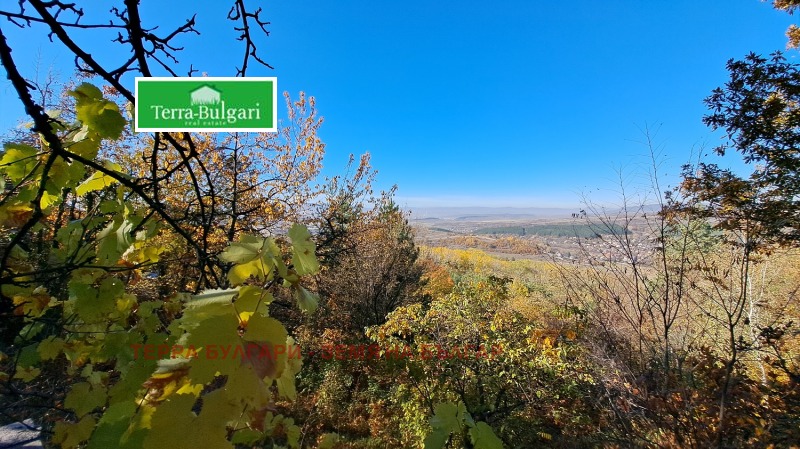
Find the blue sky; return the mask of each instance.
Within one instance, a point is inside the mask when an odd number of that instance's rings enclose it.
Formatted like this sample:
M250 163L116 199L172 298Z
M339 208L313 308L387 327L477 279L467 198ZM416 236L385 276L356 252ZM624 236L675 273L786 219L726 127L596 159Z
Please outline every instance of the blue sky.
M785 48L784 32L793 18L758 0L627 0L552 2L516 1L481 2L473 1L337 1L262 1L271 36L262 40L259 51L276 69L254 68L250 76L278 76L279 89L295 94L301 90L316 97L318 109L325 119L321 135L327 146L325 174L340 173L350 153L371 152L380 189L398 184L398 202L409 207L444 206L578 206L582 191L601 202L614 201L620 170L626 185L633 190L646 182L647 161L641 128L659 129L655 141L663 146L665 182L676 183L679 166L703 145L709 148L720 142L700 121L705 111L702 99L728 79L725 64L729 58L740 58L750 51L768 53ZM157 13L162 30L181 24L187 9L197 9L200 35L181 39L186 48L180 59L213 76L233 76L242 56L230 23L223 20L229 2L143 2L143 17ZM65 79L70 77L72 60L58 45L49 44L42 29L21 31L4 21L1 26L24 73L32 77L37 56L41 67L55 67ZM7 81L0 85L2 130L12 126L22 110ZM93 54L104 62L123 59L112 44L98 44ZM82 42L102 42L87 33ZM742 169L735 156L724 161Z

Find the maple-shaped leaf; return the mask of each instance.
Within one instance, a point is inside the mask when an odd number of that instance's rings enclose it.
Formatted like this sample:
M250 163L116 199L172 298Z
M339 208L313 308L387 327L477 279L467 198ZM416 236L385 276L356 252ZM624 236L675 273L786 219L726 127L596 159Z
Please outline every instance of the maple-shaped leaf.
M308 230L305 226L295 223L289 231L289 236L291 239L293 252L292 257L292 261L294 268L298 275L313 274L319 270L319 262L315 253L315 245Z

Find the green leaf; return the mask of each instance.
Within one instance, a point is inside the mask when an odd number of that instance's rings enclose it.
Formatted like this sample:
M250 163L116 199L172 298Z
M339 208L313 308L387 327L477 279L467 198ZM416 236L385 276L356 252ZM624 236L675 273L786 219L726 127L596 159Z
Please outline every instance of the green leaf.
M289 236L291 239L293 252L292 257L292 261L294 268L298 275L313 274L319 270L319 263L315 253L315 245L311 238L311 234L305 226L295 223L289 231Z
M299 370L300 366L298 365L292 369L293 368L292 364L287 364L287 368L282 372L281 376L276 379L276 384L278 391L280 397L288 399L292 401L296 400L296 390L295 379Z
M475 449L503 449L503 442L495 434L490 426L484 422L477 422L475 426L469 429L469 433Z
M194 327L190 332L184 346L196 348L199 356L191 360L190 377L194 383L205 383L210 381L218 374L227 375L236 369L242 363L241 359L234 358L236 348L242 345L242 340L238 333L239 321L232 311L228 314L214 316L203 320L199 325L186 323L183 325Z
M46 209L51 205L56 203L61 198L60 195L53 195L44 190L40 202L40 206L43 210Z
M74 97L75 97L78 103L84 104L88 102L92 102L102 100L103 96L101 90L95 86L89 83L83 83L80 85L69 94Z
M451 403L440 403L435 406L434 413L429 422L433 430L424 440L424 445L425 449L441 449L446 443L452 432L460 432L462 424L462 419L465 412L463 404L459 403L458 405Z
M15 339L15 343L22 343L31 340L44 330L45 326L45 323L41 321L35 321L27 324L19 333ZM39 360L37 351L36 351L35 344L30 346L30 353L36 357L36 363ZM25 347L19 361L21 364L22 362L25 351L29 348Z
M83 83L69 94L76 98L76 114L78 119L100 138L116 139L120 137L126 123L116 104L103 98L102 93L98 88L88 83Z
M82 196L90 192L101 190L114 184L116 180L102 172L96 170L88 179L78 186L76 187L75 191L77 195Z
M62 339L51 336L41 342L38 346L38 350L41 360L50 360L55 358L60 355L64 347L65 343Z
M105 405L107 397L107 393L104 388L92 387L88 382L82 382L73 385L70 391L65 398L64 405L66 408L74 410L79 417L83 416L97 408Z
M232 443L237 445L241 445L254 446L258 443L263 439L264 435L263 433L252 429L245 428L236 431L232 438Z
M125 419L130 419L135 413L137 409L136 401L131 400L129 401L121 402L111 405L107 408L99 422L101 424L106 423L110 423Z
M299 444L299 440L301 432L299 427L294 424L289 424L286 429L287 438L287 442L290 448L294 449L298 449L300 445Z
M430 420L430 425L435 429L439 429L451 432L458 432L461 428L461 414L458 406L452 403L440 403L434 407L434 415Z
M122 444L122 438L130 426L130 422L136 413L137 409L136 401L130 400L110 405L103 414L95 430L92 434L87 449L101 449L131 447Z
M186 303L187 310L199 309L203 309L204 312L209 313L214 310L214 314L227 313L231 311L230 307L239 290L235 289L210 289L196 295L193 295L191 300Z
M232 285L240 285L252 276L260 280L263 280L264 274L262 267L261 259L252 259L251 261L235 265L228 271L228 278Z
M84 369L81 372L81 376L85 378L94 388L101 387L107 382L109 376L107 372L103 371L95 371L92 363L85 365Z
M238 264L249 262L259 257L262 253L262 249L265 244L265 239L252 236L243 236L239 242L231 243L223 252L220 256L220 259L227 262Z
M24 347L20 352L17 359L17 365L21 367L31 367L39 363L41 359L38 350L38 344L34 343Z
M318 306L319 298L317 295L310 292L301 286L297 286L294 293L295 300L296 300L300 309L304 312L308 313L312 313L316 310Z
M270 292L255 286L248 286L250 285L240 287L238 296L235 303L236 309L240 314L244 312L259 313L266 315L268 314L268 306L274 299L273 295Z
M32 171L38 162L37 156L38 150L31 146L22 144L8 143L3 146L5 150L2 159L0 159L0 173L4 172L14 183L18 183Z
M79 131L72 136L72 142L67 145L68 149L72 152L88 159L95 159L100 148L101 140L95 133L91 132L87 125L83 125L80 131Z
M32 367L18 367L15 373L14 378L20 379L25 382L30 382L41 374L40 368Z
M85 172L85 166L81 163L77 161L70 161L60 158L56 158L52 164L49 173L49 179L46 186L47 192L50 196L61 196L64 188L73 188L84 178Z
M139 358L126 366L122 367L118 364L117 366L121 368L120 371L124 371L124 375L120 379L109 391L110 403L122 402L136 398L139 391L142 385L152 374L156 365L156 360L150 360L142 358L140 353Z
M95 419L91 416L85 416L77 423L56 422L54 430L54 434L52 442L59 445L63 449L74 449L78 448L80 444L89 439L95 427Z
M119 244L115 230L116 226L115 222L112 221L101 231L97 235L97 239L98 244L97 253L98 262L102 265L115 265L122 253L119 249Z
M99 110L97 119L93 121L94 127L101 138L118 139L121 135L122 131L127 123L123 116L121 114L118 106L114 103L106 100Z
M237 404L239 409L244 408L250 409L254 408L260 409L271 400L272 394L267 385L253 370L249 365L241 365L236 368L228 377L225 387L225 396L230 403Z
M287 332L281 322L273 318L258 314L254 314L247 323L246 331L243 337L246 341L263 342L269 342L275 345L285 345L287 336Z
M229 398L225 389L219 389L203 396L203 406L196 422L196 428L202 428L204 432L208 433L208 441L201 439L194 447L228 447L233 447L227 440L228 432L227 423L242 414L242 408L238 401L233 401Z
M445 433L441 431L433 431L425 437L424 442L424 449L439 449L443 448L449 438L450 433Z
M205 415L202 422L192 410L197 400L193 395L179 394L172 395L156 408L151 419L150 430L144 442L143 449L193 449L197 448L216 449L233 449L233 445L226 439L226 425L230 408L213 399L220 396L223 390L219 389L205 396L201 414Z
M122 291L120 287L123 284L118 280L119 284L107 279L100 284L104 286L101 291L89 285L74 280L69 283L69 288L70 298L68 304L68 308L76 313L84 322L91 323L105 322L107 316L116 310L116 300L118 296Z
M284 326L276 319L256 313L249 319L245 333L243 337L245 347L252 351L258 349L257 353L248 352L246 362L252 366L257 376L261 379L267 377L275 379L281 376L286 366L287 356L287 332Z
M133 243L133 238L130 233L135 226L131 220L127 219L123 219L118 215L115 220L108 224L103 230L98 233L97 238L99 243L97 251L97 258L99 263L105 265L114 265L118 262L122 255Z

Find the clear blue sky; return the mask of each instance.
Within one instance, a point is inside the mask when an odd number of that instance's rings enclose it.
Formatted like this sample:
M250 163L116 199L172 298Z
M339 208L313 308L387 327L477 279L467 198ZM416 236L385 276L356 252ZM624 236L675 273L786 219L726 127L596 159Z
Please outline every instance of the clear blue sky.
M619 168L632 188L642 183L647 166L640 127L660 128L656 141L664 145L666 178L674 183L680 166L701 145L713 146L720 141L700 122L705 110L702 99L728 78L724 63L730 58L741 58L748 52L768 53L785 48L784 32L793 18L758 0L579 0L570 2L500 1L491 3L472 1L308 1L262 2L271 33L258 49L276 70L256 68L249 75L278 76L279 89L295 94L301 90L316 97L319 110L326 120L321 135L328 145L325 174L340 173L349 153L371 152L382 189L397 183L399 203L412 207L436 205L576 206L579 192L590 192L599 201L610 200ZM232 76L242 56L229 22L223 20L229 2L142 1L145 19L159 13L161 29L180 24L187 10L198 9L198 29L204 34L181 39L187 49L180 59L213 76ZM72 60L60 46L48 43L44 31L19 30L5 22L0 25L8 37L23 72L32 77L37 56L41 67L55 66L65 79L71 75ZM2 130L11 126L23 111L7 81L2 86ZM116 61L125 56L115 53L113 44L101 45L92 54L104 61Z

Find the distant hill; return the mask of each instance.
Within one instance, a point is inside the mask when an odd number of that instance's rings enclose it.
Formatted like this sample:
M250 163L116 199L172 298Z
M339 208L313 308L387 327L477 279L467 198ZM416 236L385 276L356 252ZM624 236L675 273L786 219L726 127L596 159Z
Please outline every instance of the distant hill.
M612 234L620 235L629 231L618 225L612 225L608 227L602 227L592 226L585 224L561 224L557 225L540 225L518 226L501 227L483 228L476 231L475 234L492 234L490 235L502 234L523 236L528 235L533 235L557 237L571 237L575 236L583 238L593 238L601 235Z
M569 218L574 213L578 212L578 209L556 208L548 208L528 207L524 208L510 207L421 207L419 208L408 208L411 212L411 218L414 220L420 220L433 218L472 221L484 219L489 219L494 220L507 218L512 219L539 218Z
M408 207L411 213L411 220L430 220L435 219L465 221L490 221L547 218L571 218L573 214L581 212L581 207L571 208L515 207L422 207L416 208ZM640 213L656 213L660 208L656 203L635 208ZM620 211L619 207L610 207L604 210L606 214L613 215ZM633 213L633 206L629 211Z

